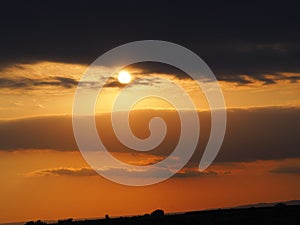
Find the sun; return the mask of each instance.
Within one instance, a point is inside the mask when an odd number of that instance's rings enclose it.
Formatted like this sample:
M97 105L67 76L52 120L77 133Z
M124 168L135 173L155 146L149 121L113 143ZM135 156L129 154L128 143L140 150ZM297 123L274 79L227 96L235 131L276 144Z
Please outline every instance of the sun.
M131 74L127 71L123 70L118 73L118 77L117 77L119 82L122 84L126 84L130 83L131 79L132 79Z

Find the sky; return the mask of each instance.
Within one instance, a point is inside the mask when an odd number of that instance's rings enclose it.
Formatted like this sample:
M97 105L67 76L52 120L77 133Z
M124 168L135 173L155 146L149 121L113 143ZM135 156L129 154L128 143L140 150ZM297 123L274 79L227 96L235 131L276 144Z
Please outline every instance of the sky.
M1 4L0 23L0 166L0 223L41 219L50 220L69 218L88 218L103 217L107 214L114 216L146 214L158 208L173 212L229 207L260 202L273 202L300 199L300 143L298 138L300 131L300 68L299 64L300 48L299 15L296 1L276 2L272 1L240 3L231 1L202 3L171 1L132 2L68 1L21 1ZM72 129L72 109L75 91L79 81L94 60L102 54L119 45L140 40L164 40L184 46L201 57L214 73L222 90L227 109L227 125L225 137L219 153L210 167L200 173L198 166L210 134L211 120L209 105L203 93L186 73L173 66L155 62L136 63L124 68L133 77L129 87L134 88L119 107L118 117L126 109L126 105L139 93L147 93L157 89L169 96L180 99L180 95L169 84L161 81L167 79L182 87L194 102L201 127L198 144L195 152L185 167L169 179L160 183L143 187L131 187L114 183L97 174L84 159L77 146ZM130 113L129 123L134 134L140 138L147 138L150 134L148 124L151 118L158 116L164 119L168 129L165 138L159 146L149 152L138 152L123 145L115 135L110 122L110 113L117 95L127 86L118 82L117 74L112 74L99 95L95 109L98 135L114 157L133 165L149 165L160 161L169 156L177 145L181 129L178 114L172 105L161 99L151 98L138 102ZM108 67L100 67L99 74L113 71ZM109 173L114 173L116 168L104 168ZM186 113L191 113L191 109L178 108ZM140 171L130 171L137 176Z

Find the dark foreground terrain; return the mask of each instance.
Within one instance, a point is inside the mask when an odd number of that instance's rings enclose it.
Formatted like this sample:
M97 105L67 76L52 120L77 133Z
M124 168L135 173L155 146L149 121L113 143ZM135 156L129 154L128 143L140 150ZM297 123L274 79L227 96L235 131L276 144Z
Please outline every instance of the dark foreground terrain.
M224 209L205 211L185 212L187 213L168 215L163 215L163 210L157 210L158 213L147 214L143 216L124 217L116 218L109 218L93 220L75 221L71 219L58 221L57 225L161 225L224 225L263 225L287 225L300 224L300 205L292 206L279 205L274 207L249 208L237 209L239 208L231 209ZM37 225L46 224L40 221L34 222L26 222L27 225Z

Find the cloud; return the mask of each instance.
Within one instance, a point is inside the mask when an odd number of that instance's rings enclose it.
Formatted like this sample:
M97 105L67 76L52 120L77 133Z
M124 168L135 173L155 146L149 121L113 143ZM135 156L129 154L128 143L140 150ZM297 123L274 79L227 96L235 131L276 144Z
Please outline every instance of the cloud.
M61 85L62 83L65 88L70 88L77 85L78 83L78 81L74 79L66 77L55 77L55 78L58 82L59 80Z
M246 4L225 2L216 4L209 2L202 3L200 12L197 3L166 2L154 3L145 5L137 1L120 3L117 8L113 3L107 2L105 4L95 1L88 4L82 3L72 4L71 11L68 3L53 4L49 1L43 5L35 4L19 3L16 7L14 3L7 2L2 5L4 11L0 16L1 23L0 56L1 68L21 63L34 63L40 61L49 61L71 63L77 63L88 65L99 56L105 52L119 45L133 41L150 39L170 41L187 47L203 58L220 79L233 80L232 76L247 75L255 79L263 79L259 77L264 74L275 74L285 72L299 73L300 37L298 30L300 18L296 2L275 3L252 1ZM238 81L242 78L237 77L237 81L244 85L246 81Z
M196 164L190 165L192 164L187 165L173 176L173 178L218 178L226 176L244 176L250 173L253 175L257 174L260 175L264 174L267 175L271 173L275 175L299 175L300 173L299 158L288 158L290 159L278 160L261 160L249 162L214 162L207 170L200 172ZM58 176L81 177L87 177L98 176L97 170L100 174L104 174L113 177L121 177L126 178L125 174L135 177L139 177L150 178L162 176L162 173L171 173L167 168L157 170L157 168L153 168L149 171L142 167L134 169L123 168L119 167L107 166L100 168L94 169L90 167L81 167L75 168L62 165L61 167L40 169L24 174L26 177L45 176Z
M90 176L96 176L97 174L93 169L89 168L76 168L78 169L72 168L56 168L52 169L47 169L34 171L28 174L30 176L48 176L52 175L57 176L71 176L75 177Z
M216 171L208 170L200 172L198 168L199 167L194 167L196 168L186 168L179 172L174 175L174 177L180 178L197 177L202 177L219 176L220 174Z
M269 108L235 109L228 110L228 114L227 129L223 144L215 162L245 162L249 161L293 158L300 157L300 144L298 136L300 132L300 108L288 108L273 107ZM47 117L27 118L23 119L0 121L0 150L6 151L28 149L52 149L60 151L77 151L78 149L73 134L71 116L49 116ZM165 120L168 127L168 132L166 138L157 148L145 153L150 155L154 155L159 158L168 156L176 146L178 138L180 134L175 112L171 111L158 110L154 111L148 110L146 114L141 110L136 110L131 116L134 122L132 125L133 132L142 137L146 137L149 135L148 124L148 119L160 115ZM131 154L137 153L136 152L124 146L115 136L111 126L109 114L101 114L96 117L98 132L105 146L111 151L117 153L121 152ZM201 132L198 146L196 151L190 162L192 166L197 165L201 158L209 136L210 128L210 119L209 112L199 112L201 124ZM136 158L142 162L140 158Z
M299 116L300 111L299 108L291 108L271 107L269 108L262 108L243 110L238 110L238 109L228 113L228 118L227 129L224 141L221 150L218 155L216 160L223 161L249 161L275 159L281 159L293 157L300 157L300 152L296 149L299 149L300 145L297 135L300 131L300 120Z
M13 89L30 89L42 87L47 86L56 86L66 88L71 88L76 86L78 82L74 79L65 77L54 77L41 79L35 78L36 79L31 78L19 77L13 77L9 78L8 77L4 78L0 78L0 88Z
M68 90L76 87L78 83L79 77L83 74L86 67L81 65L75 64L58 63L52 62L43 61L32 64L16 64L6 68L0 71L0 91L7 93L7 91L20 91L18 92L26 91L30 92L36 90L41 90L45 93L58 91L60 92L64 89Z
M300 73L295 73L292 75L283 71L279 72L270 70L265 71L260 73L252 72L248 73L244 71L234 72L218 72L215 74L218 80L218 81L222 81L234 83L238 85L248 85L256 82L260 82L265 85L271 84L275 84L281 81L289 81L294 84L300 80ZM155 62L144 62L140 63L132 64L131 67L138 69L142 72L150 75L155 73L162 74L166 74L170 75L175 76L180 79L192 79L186 73L172 66L166 64Z
M7 121L0 121L0 134L4 136L0 137L1 146L0 149L12 150L21 149L42 149L69 150L76 150L77 148L75 140L73 136L72 127L71 116L61 116L53 117L48 117L31 118L15 120Z
M286 165L284 166L280 166L269 171L270 173L281 174L300 174L300 165Z
M242 75L229 75L231 76L226 75L228 76L219 76L218 79L219 81L223 81L235 83L239 85L246 85L251 84L255 81L249 80L248 76Z
M143 177L147 178L155 176L160 176L160 172L156 174L156 170L150 170L146 171L145 169L133 170L129 170L126 168L108 167L104 167L106 168L98 168L95 170L91 168L55 168L39 170L34 171L27 174L26 175L30 177L33 176L70 176L74 177L93 176L97 176L98 174L96 170L109 176L115 176L124 177L124 174L129 174L133 177ZM166 168L165 171L169 172Z
M59 91L62 89L70 89L78 87L76 86L87 88L99 88L106 78L102 74L109 74L113 72L112 68L102 67L96 67L97 74L93 75L93 71L87 76L83 77L84 72L88 67L76 64L72 64L49 62L45 61L43 62L39 62L32 64L17 64L0 71L0 90L4 91L11 90L27 90L31 91L38 90L43 90L44 92L51 91ZM162 77L166 78L166 74L156 74L153 76L149 76L149 74L143 74L142 70L131 66L130 71L134 77L133 81L128 85L144 85L149 86L161 84L163 82L157 77ZM110 78L105 81L104 87L109 88L111 87L122 88L127 85L119 83L115 73ZM173 71L179 71L177 70L169 70L167 74ZM173 74L171 78L175 78ZM82 79L79 84L80 77ZM58 87L56 89L52 87ZM168 74L168 78L170 78Z
M58 92L62 92L60 90L71 91L78 86L80 77L88 67L76 64L69 64L49 62L39 62L35 64L19 64L9 67L4 70L0 71L0 91L7 93L7 91L29 91ZM172 66L156 62L143 62L130 65L128 69L134 77L133 81L128 85L143 86L159 86L162 88L166 88L163 78L174 82L180 82L184 86L191 87L191 84L188 84L190 77L182 71ZM285 73L267 74L258 75L254 77L249 75L242 74L232 75L218 75L219 82L220 81L235 83L238 85L250 85L258 82L265 85L287 81L291 83L296 83L300 78L300 73ZM95 76L91 75L80 82L79 87L90 88L98 88L104 80L103 76ZM104 88L122 88L126 86L117 81L116 76L111 76L105 83ZM103 67L99 67L96 72L103 73L112 72L111 69Z
M84 177L97 176L98 174L94 169L90 168L84 168L86 167L82 168L53 168L38 170L26 174L26 176L32 177L33 176L59 176L80 177ZM98 169L100 173L104 171L106 175L115 176L124 176L124 174L128 174L128 173L132 176L139 176L150 177L157 176L157 173L155 176L155 170L151 171L147 171L142 169L138 170L130 170L122 168L116 168L110 167L112 168L100 168ZM199 172L198 168L187 168L183 170L182 170L178 173L174 175L174 177L181 178L211 176L218 176L219 174L218 172L214 171L209 171Z

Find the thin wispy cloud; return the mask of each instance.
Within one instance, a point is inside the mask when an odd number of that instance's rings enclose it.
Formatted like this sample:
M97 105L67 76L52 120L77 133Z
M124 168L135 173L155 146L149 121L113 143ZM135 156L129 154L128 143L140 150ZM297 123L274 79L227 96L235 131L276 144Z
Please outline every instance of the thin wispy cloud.
M38 170L28 173L27 176L70 176L75 177L92 176L96 176L97 174L93 169L89 168L54 168L50 169L46 169Z
M25 174L26 177L53 176L57 176L80 177L87 177L98 176L97 170L104 172L107 174L115 176L121 176L129 173L133 176L145 176L150 177L154 175L154 171L148 171L144 169L136 170L129 170L122 168L116 168L112 167L108 168L100 168L95 170L91 168L86 167L80 168L71 168L63 167L61 168L53 168L37 170ZM188 168L181 171L174 175L174 177L179 178L197 177L218 176L223 174L219 173L216 171L209 171L199 172L198 168Z

